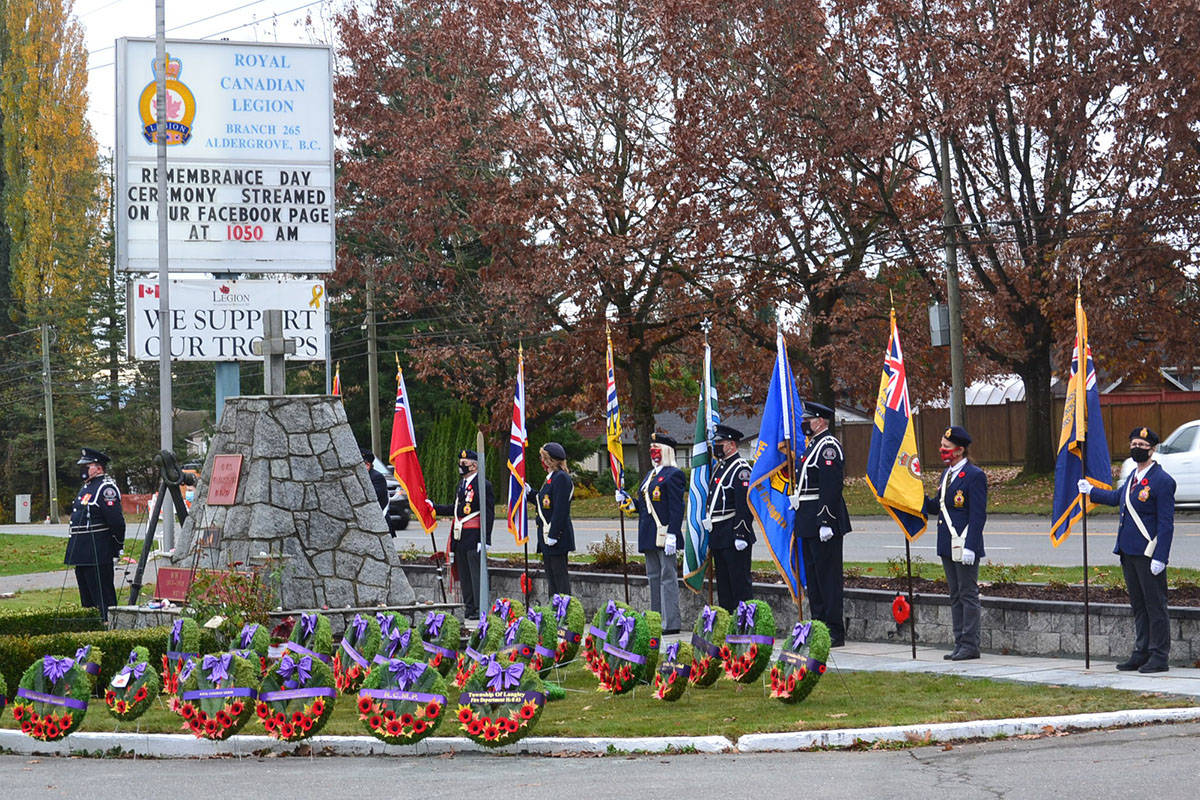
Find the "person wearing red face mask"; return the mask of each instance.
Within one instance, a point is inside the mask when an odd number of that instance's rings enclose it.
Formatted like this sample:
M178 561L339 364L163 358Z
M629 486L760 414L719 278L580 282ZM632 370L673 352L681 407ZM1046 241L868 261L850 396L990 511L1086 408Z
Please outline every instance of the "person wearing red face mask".
M936 496L925 499L924 510L926 514L937 517L937 552L942 562L949 590L955 647L944 659L959 661L980 658L980 625L981 607L978 588L979 561L984 555L983 529L986 521L987 483L984 471L969 461L967 451L972 439L962 426L952 426L943 433L938 453L946 467Z
M1123 487L1111 490L1094 487L1085 479L1079 481L1079 490L1094 502L1121 508L1116 547L1113 552L1119 556L1134 617L1135 629L1134 649L1127 660L1116 665L1117 670L1150 673L1167 671L1170 642L1169 620L1167 610L1167 582L1165 573L1172 541L1176 482L1152 457L1159 442L1158 434L1145 427L1138 427L1130 433L1130 456L1136 465Z

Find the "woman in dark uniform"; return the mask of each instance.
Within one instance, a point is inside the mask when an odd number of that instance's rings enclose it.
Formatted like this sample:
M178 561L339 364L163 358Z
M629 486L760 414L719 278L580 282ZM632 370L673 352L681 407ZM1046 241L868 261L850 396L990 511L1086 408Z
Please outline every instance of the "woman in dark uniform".
M541 462L547 473L546 481L534 498L538 516L537 535L537 552L541 553L548 583L548 593L552 595L557 593L570 594L570 581L567 569L568 553L573 552L575 547L574 533L570 513L571 502L573 495L573 482L567 469L565 449L558 442L548 442L539 451Z

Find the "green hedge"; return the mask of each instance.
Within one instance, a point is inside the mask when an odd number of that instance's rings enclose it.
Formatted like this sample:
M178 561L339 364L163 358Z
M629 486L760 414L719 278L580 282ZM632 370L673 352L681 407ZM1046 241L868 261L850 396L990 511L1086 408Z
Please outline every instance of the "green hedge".
M0 636L34 636L71 631L96 631L104 629L97 610L93 608L69 607L65 608L24 611L0 611Z

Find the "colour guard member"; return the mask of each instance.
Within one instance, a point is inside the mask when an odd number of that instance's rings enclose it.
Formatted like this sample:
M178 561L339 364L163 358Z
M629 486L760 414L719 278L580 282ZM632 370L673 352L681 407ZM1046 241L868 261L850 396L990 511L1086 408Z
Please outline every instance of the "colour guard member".
M575 549L573 525L570 514L573 495L573 481L567 469L567 454L562 445L556 442L548 442L539 451L540 460L547 473L546 481L534 497L538 518L537 532L538 538L537 552L541 553L548 584L548 594L570 594L570 581L567 569L568 554Z
M741 432L727 425L719 424L715 428L714 442L719 460L713 469L709 490L709 502L704 526L710 530L709 545L714 560L719 605L731 612L735 612L739 602L752 599L751 559L752 545L756 541L747 496L751 469L749 463L739 454L738 445L743 437Z
M452 515L451 536L456 568L463 598L465 618L477 619L480 614L478 591L481 543L480 530L482 525L486 530L486 542L491 546L495 501L492 484L485 480L485 496L481 505L478 493L478 456L475 451L463 449L459 454L458 465L461 478L453 505L433 505L437 514Z
M108 621L109 609L116 605L113 560L123 547L126 527L121 504L121 493L116 483L105 471L110 459L106 454L85 446L77 463L82 466L83 485L73 504L70 519L70 534L64 560L65 564L74 566L82 607L98 607L102 621Z
M375 457L372 451L366 448L360 448L361 455L378 502L382 510L386 512L389 502L388 490L385 476L374 468Z
M795 519L795 534L800 539L807 579L807 591L812 617L825 623L829 629L832 647L844 646L845 630L843 607L843 536L852 529L843 495L844 461L842 446L830 429L835 413L823 404L805 401L803 405L803 428L808 440L808 448L799 470L799 482L792 503L797 512Z
M1135 641L1130 657L1116 666L1117 670L1147 673L1168 671L1170 632L1167 608L1167 581L1165 572L1172 543L1176 482L1153 458L1159 439L1156 432L1141 426L1130 433L1130 457L1136 464L1124 485L1112 491L1094 487L1085 479L1079 480L1079 490L1095 502L1120 508L1120 518L1116 545L1113 552L1119 556L1134 617Z

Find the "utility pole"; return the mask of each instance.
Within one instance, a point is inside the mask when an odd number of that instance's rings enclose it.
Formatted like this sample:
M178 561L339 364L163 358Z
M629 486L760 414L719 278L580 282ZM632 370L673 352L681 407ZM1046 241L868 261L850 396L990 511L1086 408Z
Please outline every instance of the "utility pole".
M379 404L378 355L374 298L374 269L372 265L367 277L366 288L366 323L368 343L368 373L371 449L374 453L381 453L381 438Z
M41 342L43 369L44 408L45 418L48 479L48 517L51 523L57 524L60 520L57 503L56 455L52 388L49 353L50 341L49 325L43 322L41 326Z
M941 185L943 204L943 222L945 237L945 255L949 325L951 381L950 421L952 425L965 425L965 403L963 339L956 245L956 236L958 220L953 201L950 173L950 159L949 136L943 132L940 140L941 174Z
M167 70L165 36L165 0L156 0L156 63L158 67L156 101L156 136L158 255L159 318L160 349L159 366L160 388L160 449L173 452L173 408L171 362L171 319L169 296L168 246L167 127L168 116L166 98ZM169 513L163 516L163 550L174 550L174 516Z

